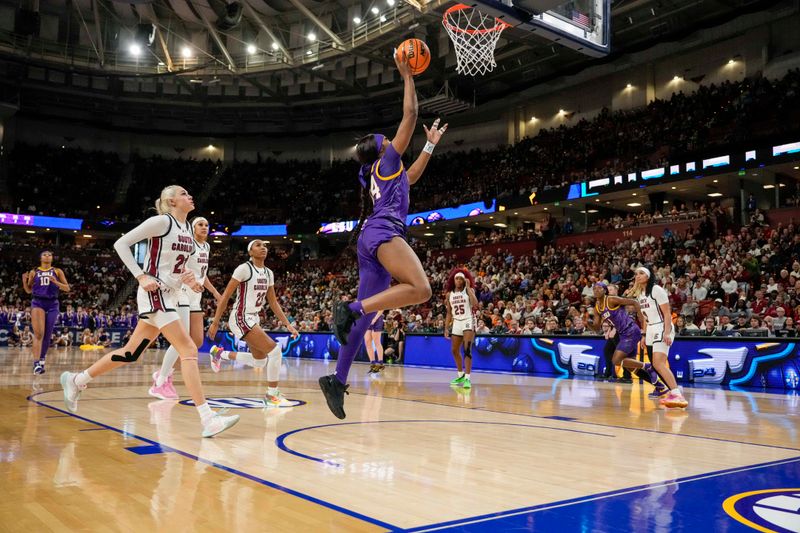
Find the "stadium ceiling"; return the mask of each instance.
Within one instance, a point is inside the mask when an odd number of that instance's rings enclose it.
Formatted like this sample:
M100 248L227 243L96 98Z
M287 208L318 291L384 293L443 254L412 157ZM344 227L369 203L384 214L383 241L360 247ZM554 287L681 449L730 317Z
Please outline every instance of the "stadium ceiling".
M401 88L390 53L399 41L412 36L427 41L434 57L428 71L417 80L420 97L459 111L506 95L665 40L674 40L745 13L768 8L781 2L740 0L617 0L612 3L612 56L594 59L519 29L508 29L495 50L499 67L481 79L455 75L455 59L451 43L441 25L441 13L452 3L441 0L239 0L229 3L223 0L0 0L0 100L18 104L22 113L104 123L112 127L139 130L190 131L211 135L333 131L377 126L396 121Z

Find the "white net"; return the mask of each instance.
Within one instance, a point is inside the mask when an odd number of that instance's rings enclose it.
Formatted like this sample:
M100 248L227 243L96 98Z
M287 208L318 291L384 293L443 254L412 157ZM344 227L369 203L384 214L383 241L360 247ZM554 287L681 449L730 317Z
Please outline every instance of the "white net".
M458 4L448 9L443 15L443 25L447 31L454 45L457 61L457 73L465 75L482 75L492 71L496 66L494 53L497 42L502 32L508 24L492 16L483 14L478 10L462 4Z

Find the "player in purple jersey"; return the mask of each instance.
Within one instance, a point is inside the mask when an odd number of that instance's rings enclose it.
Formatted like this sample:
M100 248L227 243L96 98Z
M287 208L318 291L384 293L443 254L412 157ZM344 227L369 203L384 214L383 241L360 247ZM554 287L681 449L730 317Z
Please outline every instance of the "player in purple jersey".
M59 305L58 296L60 291L69 292L70 288L63 271L52 266L53 255L51 251L44 250L40 255L40 266L36 269L23 274L23 287L26 293L32 294L31 317L34 335L32 350L34 355L33 374L44 374L46 354L50 346L52 335L59 312Z
M612 357L612 365L621 365L655 386L660 378L650 363L644 363L636 359L636 352L642 337L642 332L640 327L626 311L624 307L630 305L635 308L642 324L645 322L638 301L632 299L608 295L607 284L598 281L593 287L595 306L589 309L591 319L590 326L593 330L600 332L602 323L607 320L612 323L620 337Z
M365 332L377 312L424 302L431 297L430 283L418 257L405 240L410 188L421 176L433 152L435 146L447 129L447 123L440 128L438 118L429 129L423 125L428 141L416 161L406 171L400 158L407 148L415 129L418 107L413 77L406 58L399 59L395 56L396 65L404 83L403 118L392 141L380 134L370 134L360 139L356 148L357 157L361 165L359 180L362 187L362 209L359 223L353 233L353 239L357 238L359 273L358 299L350 304L341 302L335 306L333 330L341 345L334 374L321 377L319 383L330 409L337 418L346 418L343 406L348 373ZM399 283L389 288L392 277ZM373 212L366 213L371 203Z

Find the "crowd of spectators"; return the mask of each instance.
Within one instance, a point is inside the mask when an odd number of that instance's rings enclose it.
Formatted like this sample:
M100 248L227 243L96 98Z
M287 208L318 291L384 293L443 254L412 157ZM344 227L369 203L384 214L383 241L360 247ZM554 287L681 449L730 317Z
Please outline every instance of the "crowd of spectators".
M592 118L572 121L570 112L564 113L562 126L544 130L513 145L467 151L441 151L430 161L425 177L411 189L411 206L423 210L468 202L528 194L571 183L635 171L705 153L716 146L734 147L746 140L749 149L760 139L796 132L800 123L800 70L792 70L776 81L759 76L698 87L692 94L678 92L663 100L656 99L640 109L615 111L604 109ZM17 144L10 156L10 191L14 209L32 213L85 215L97 205L110 205L115 193L115 184L131 171L133 178L124 202L111 214L122 220L138 221L161 186L177 181L186 185L197 197L203 191L214 201L206 206L223 224L296 222L313 225L325 221L351 219L358 215L357 164L352 159L323 166L319 161L280 161L269 158L251 162L234 162L224 167L219 161L133 156L127 168L115 154L64 148ZM205 186L216 173L220 173L215 190L205 191ZM789 195L795 204L800 195ZM458 136L456 129L448 135Z

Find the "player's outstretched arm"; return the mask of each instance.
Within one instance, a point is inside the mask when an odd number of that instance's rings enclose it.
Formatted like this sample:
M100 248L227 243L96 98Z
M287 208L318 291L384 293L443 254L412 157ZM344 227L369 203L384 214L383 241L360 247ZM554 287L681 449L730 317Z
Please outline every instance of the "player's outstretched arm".
M267 299L271 309L281 322L291 334L292 337L297 337L298 333L296 329L288 320L277 298L274 285L271 285L268 290L267 295Z
M433 123L430 129L423 124L427 139L425 146L417 159L408 170L407 173L410 185L416 183L423 173L432 155L434 149L447 129L448 124L444 124L440 129L439 126L440 120L438 117Z
M394 56L396 65L404 83L403 117L394 138L392 139L391 143L397 153L402 155L408 146L413 135L418 115L418 105L413 76L406 56L398 57L396 53Z
M237 289L241 283L236 279L232 278L227 285L225 290L219 300L214 317L207 333L208 338L212 340L214 339L218 330L221 317L224 312L227 308L228 302L233 294Z

